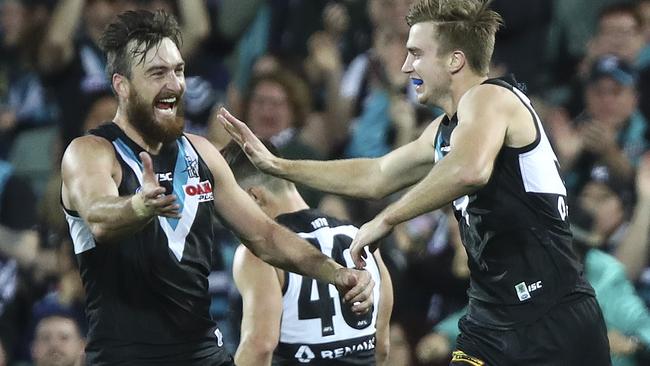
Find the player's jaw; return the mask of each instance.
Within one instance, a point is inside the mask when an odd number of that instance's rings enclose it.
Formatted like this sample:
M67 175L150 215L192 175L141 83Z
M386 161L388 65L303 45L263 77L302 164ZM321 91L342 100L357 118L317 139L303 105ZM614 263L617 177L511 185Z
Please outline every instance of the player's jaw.
M174 140L182 134L184 127L184 107L182 99L182 93L167 91L160 91L149 103L134 89L130 89L129 101L127 109L127 115L130 123L142 134L143 138L155 142L161 142L166 143Z

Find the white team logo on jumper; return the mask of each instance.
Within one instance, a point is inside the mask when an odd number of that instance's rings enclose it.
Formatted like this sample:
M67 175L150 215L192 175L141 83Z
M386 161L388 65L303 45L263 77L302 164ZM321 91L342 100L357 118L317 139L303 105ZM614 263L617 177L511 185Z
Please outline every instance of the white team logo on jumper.
M214 333L217 338L217 344L219 347L223 347L223 338L222 334L218 328L216 328L214 332Z
M315 358L315 355L310 348L306 345L302 345L298 350L295 355L296 359L301 363L308 363L313 359Z
M532 298L531 297L530 293L539 289L542 288L542 281L537 281L527 286L525 282L518 283L520 284L515 285L515 289L518 297L520 301L524 301L530 298Z

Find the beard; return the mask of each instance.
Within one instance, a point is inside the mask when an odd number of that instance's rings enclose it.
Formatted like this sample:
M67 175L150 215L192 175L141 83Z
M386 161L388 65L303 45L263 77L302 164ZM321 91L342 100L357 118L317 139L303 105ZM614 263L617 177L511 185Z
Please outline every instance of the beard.
M131 87L129 94L129 103L126 111L129 122L142 136L145 141L155 143L161 142L166 144L175 140L181 136L183 132L185 123L184 116L184 106L181 94L177 96L176 110L176 114L173 118L160 121L157 120L154 113L154 107L153 103L148 103ZM155 96L154 101L161 97Z

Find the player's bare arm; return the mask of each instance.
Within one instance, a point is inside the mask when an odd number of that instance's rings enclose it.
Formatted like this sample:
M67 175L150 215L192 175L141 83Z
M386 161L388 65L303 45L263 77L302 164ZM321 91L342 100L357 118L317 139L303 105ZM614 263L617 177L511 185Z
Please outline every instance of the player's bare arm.
M351 252L356 264L360 267L364 265L361 248L374 243L390 232L395 225L441 207L455 199L472 193L486 184L490 178L497 156L504 144L524 146L529 132L531 137L529 143L534 140L535 128L530 115L512 92L493 85L479 85L471 90L460 100L457 112L458 124L451 136L451 151L433 167L428 175L397 201L389 206L374 219L362 226L353 243ZM515 118L521 118L520 113L528 113L529 127L511 125Z
M178 206L174 195L164 195L165 189L159 186L153 170L150 155L141 153L144 168L142 190L133 196L119 196L118 187L121 179L119 166L113 149L109 142L101 138L93 136L86 136L75 139L67 148L62 161L62 199L66 208L77 211L87 223L98 243L110 242L138 231L155 216L179 217Z
M198 136L188 135L210 169L215 180L214 203L220 215L248 248L257 256L266 262L276 267L334 284L344 295L345 302L353 303L352 310L363 314L371 308L373 300L372 289L374 285L370 274L364 271L354 271L343 267L300 238L295 234L271 220L237 184L226 162L214 146L205 139Z
M380 251L375 251L373 254L377 264L381 276L380 293L380 300L378 306L378 312L376 324L376 348L375 352L376 360L376 365L381 366L386 365L389 356L390 344L390 331L389 327L393 305L393 289L390 274L381 256Z
M245 366L270 365L274 349L278 345L282 310L282 292L276 269L258 258L244 246L239 246L235 254L233 265L233 275L235 283L242 297L243 303L243 315L241 323L241 340L235 356L236 365Z
M218 118L236 142L240 144L253 164L264 172L327 192L361 198L379 199L415 183L424 177L432 167L434 154L433 138L441 117L433 121L418 139L395 150L382 157L373 159L363 158L325 161L305 160L288 160L277 157L270 153L246 125L223 108L219 112Z

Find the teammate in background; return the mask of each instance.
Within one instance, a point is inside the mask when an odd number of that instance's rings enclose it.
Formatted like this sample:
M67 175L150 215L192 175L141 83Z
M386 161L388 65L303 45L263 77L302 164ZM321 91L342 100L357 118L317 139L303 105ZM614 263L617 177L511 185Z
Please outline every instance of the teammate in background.
M326 283L275 268L257 258L249 249L240 245L235 254L233 269L235 283L243 299L243 317L241 325L241 342L235 357L236 364L240 366L257 366L274 364L289 365L299 365L307 362L311 365L384 365L387 358L389 349L389 324L393 301L392 287L390 277L378 251L371 255L366 268L372 275L375 283L374 300L377 305L372 311L360 316L353 315L348 304L343 303L337 291ZM247 192L266 214L307 240L314 246L343 266L355 266L349 255L349 247L358 229L351 225L309 208L293 183L261 172L250 162L237 144L232 142L221 151L240 186Z
M91 365L119 364L214 365L232 365L232 358L223 350L220 334L209 314L210 299L207 286L215 240L214 216L218 214L257 256L279 267L304 274L336 285L353 305L353 312L364 313L372 306L372 279L368 272L345 268L266 216L244 191L239 188L222 156L206 139L183 133L184 124L182 98L185 90L184 63L179 51L180 31L174 18L162 12L137 11L124 13L103 32L102 46L107 55L107 71L120 104L114 120L73 141L66 150L62 164L62 198L87 298L86 312L89 320L88 343L86 349L87 363Z
M470 273L469 310L459 323L461 333L451 362L481 365L561 365L610 365L607 334L601 311L573 250L568 218L566 190L558 171L557 160L535 111L514 79L488 79L488 70L501 17L489 8L489 0L417 0L411 7L407 20L410 26L406 60L401 68L414 82L419 102L441 107L446 112L430 124L418 139L377 159L358 159L321 162L284 160L271 155L243 123L222 109L218 117L253 162L263 171L325 191L359 197L378 198L411 186L408 192L359 229L352 246L352 256L359 267L363 265L364 247L375 243L390 232L395 225L452 202L469 260Z

